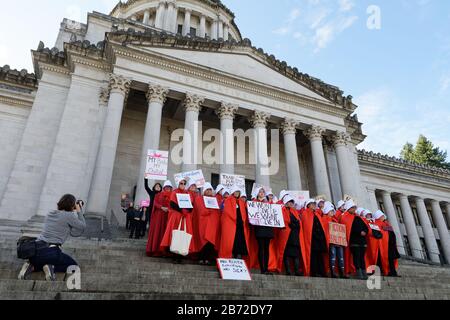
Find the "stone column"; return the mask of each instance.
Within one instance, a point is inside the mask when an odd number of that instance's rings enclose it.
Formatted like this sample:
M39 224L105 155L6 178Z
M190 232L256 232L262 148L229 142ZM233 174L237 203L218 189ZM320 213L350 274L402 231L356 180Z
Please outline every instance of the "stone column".
M141 153L141 159L136 192L136 203L139 203L144 200L148 200L149 196L145 189L144 179L147 161L148 150L159 150L160 144L160 137L163 107L166 100L169 89L163 87L158 85L149 84L149 89L147 93L148 106L148 110L144 136L144 140ZM149 181L149 185L153 185L154 181Z
M354 182L354 176L351 169L351 160L348 153L347 143L350 138L348 134L344 132L338 132L335 136L333 140L336 153L337 160L342 191L345 194L350 195L354 197L358 197L358 194L355 189Z
M150 10L146 10L144 11L143 24L149 25L147 24L149 24L150 14Z
M174 33L178 32L177 31L177 27L178 23L177 24L178 18L178 7L174 2L174 8L171 21L171 26L170 31Z
M224 37L224 24L222 20L219 20L218 23L218 37L219 39L223 39Z
M206 17L203 15L201 15L200 20L200 26L199 31L200 37L204 38L206 34Z
M313 164L314 175L316 187L316 191L318 195L325 195L328 199L332 199L327 170L324 153L322 142L322 136L325 131L324 129L318 126L313 126L305 132L306 136L310 139L312 156Z
M157 9L155 20L155 27L159 29L163 29L164 27L165 12L166 10L164 1L161 1L158 6Z
M450 230L450 203L447 203L446 206L446 212L447 222Z
M286 165L288 185L288 190L302 190L301 178L300 171L296 138L297 128L298 122L294 120L286 118L282 125L282 130L284 137L284 147L285 151Z
M233 123L238 106L231 104L222 102L221 106L216 112L219 117L221 124L221 130L222 138L220 144L220 173L234 174L234 157L235 153L234 142L234 128Z
M185 18L183 26L182 35L185 36L189 34L190 34L191 22L191 11L190 9L186 9L185 14Z
M379 208L378 202L376 196L376 189L369 187L367 187L367 190L370 200L371 209L370 207L369 209L374 212L380 209Z
M218 21L216 20L214 20L211 27L211 39L217 40L218 38Z
M223 33L224 33L223 37L225 41L228 41L229 39L229 28L228 24L226 24L224 25L224 29Z
M434 233L427 211L424 200L420 197L416 197L415 200L417 208L417 212L423 232L426 246L430 256L431 261L438 263L440 263L439 254L439 250Z
M186 111L185 126L185 135L183 139L183 163L182 168L183 172L191 171L197 169L198 161L198 145L199 123L198 118L202 107L201 106L205 99L204 97L201 97L194 94L187 93L184 105Z
M165 15L164 28L167 31L172 32L172 27L174 23L173 20L173 18L175 10L175 3L171 1L169 3L168 1L166 13Z
M408 198L406 195L401 194L399 197L400 198L401 208L403 214L403 218L407 233L407 235L411 249L413 257L420 259L424 258L423 252L416 225L412 211L410 205Z
M389 223L393 226L394 232L396 236L398 249L400 254L402 255L406 255L406 252L404 244L403 239L402 233L401 233L398 220L390 192L384 191L382 191L382 194L383 202L388 219Z
M268 145L267 132L267 124L270 114L264 112L256 111L255 112L251 120L251 123L255 131L255 135L256 169L256 183L265 186L270 186L270 177L268 174L269 165L267 143Z
M431 201L432 208L432 212L433 218L437 228L439 234L441 246L443 250L443 254L447 263L450 263L450 236L444 218L439 202L435 200Z
M125 100L130 88L131 80L118 75L111 74L110 81L110 88L111 90L102 134L93 177L87 205L87 212L105 216L107 209L109 199L109 195L114 167L123 111Z

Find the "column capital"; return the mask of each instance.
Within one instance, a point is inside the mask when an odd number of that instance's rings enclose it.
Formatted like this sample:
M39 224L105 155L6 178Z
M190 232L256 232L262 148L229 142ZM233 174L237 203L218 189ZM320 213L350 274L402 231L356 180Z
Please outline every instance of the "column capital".
M192 13L192 9L188 8L185 8L185 13Z
M268 113L260 111L255 111L253 115L250 120L251 125L255 128L265 128L267 127L267 123L271 115Z
M333 145L336 147L340 146L344 146L348 145L348 144L351 139L350 135L348 133L339 131L339 132L336 133L332 138Z
M158 103L164 104L167 98L167 95L169 91L169 89L160 85L153 84L149 83L149 88L147 92L146 97L149 103L156 102L160 102Z
M110 95L110 87L108 86L106 87L104 87L100 88L99 97L99 103L101 106L105 106L108 104Z
M220 120L234 120L236 111L240 108L239 107L238 105L229 103L221 102L221 106L216 110L216 114L217 114Z
M319 126L315 125L312 126L312 127L304 132L307 137L312 141L313 140L322 140L322 137L325 131L325 129Z
M300 123L297 121L292 119L286 118L285 119L281 126L281 129L284 135L292 134L296 134L297 130L297 125Z
M125 97L127 95L130 89L131 83L131 79L126 78L122 76L113 74L110 74L110 80L109 84L110 86L111 92L114 91L122 93Z
M200 112L202 107L201 104L204 102L205 98L194 94L186 93L186 97L184 102L184 106L186 110L187 111L191 111L199 113Z

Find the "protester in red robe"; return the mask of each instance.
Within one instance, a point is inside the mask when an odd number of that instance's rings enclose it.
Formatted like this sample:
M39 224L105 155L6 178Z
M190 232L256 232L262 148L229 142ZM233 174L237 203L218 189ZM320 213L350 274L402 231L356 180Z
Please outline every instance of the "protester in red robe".
M382 211L378 210L374 215L374 219L376 219L376 223L379 225L383 232L383 236L381 248L382 255L381 259L384 261L383 266L383 271L385 275L392 277L399 277L397 272L398 266L398 260L400 257L397 246L396 236L393 228L387 220L386 215ZM386 260L388 261L386 264Z
M250 242L250 228L249 224L246 203L240 199L240 191L238 187L234 187L230 190L232 194L224 201L223 210L221 218L221 238L219 246L219 258L227 259L234 258L241 259L246 257L248 262L251 253Z
M339 222L340 218L345 211L344 206L345 206L345 202L346 201L340 200L337 205L336 208L336 212L335 217Z
M163 191L157 194L154 199L152 218L150 224L149 234L148 241L146 249L147 256L161 256L162 254L160 249L161 243L163 237L167 226L170 198L173 189L171 181L166 181L163 187Z
M325 204L325 200L321 199L320 199L316 201L316 211L319 215L320 216L322 217L323 215L323 211Z
M220 209L215 209L207 208L205 204L204 197L214 197L214 193L212 185L210 183L206 183L203 188L203 195L199 195L195 198L194 203L193 219L194 235L193 242L194 240L195 252L199 252L199 263L203 265L206 264L214 265L214 260L217 255L217 250L219 246L220 236Z
M301 216L302 240L302 252L305 276L322 277L326 277L324 262L324 255L328 253L328 244L327 242L323 224L322 217L317 213L315 200L311 199L306 202L306 207Z
M186 189L187 179L179 181L178 188L173 191L170 198L170 202L168 223L166 229L161 245L161 250L166 251L170 248L172 239L172 233L174 230L178 230L181 220L181 229L192 235L193 234L192 219L192 213L193 209L184 209L180 208L178 203L177 194L190 194ZM178 256L174 259L176 263L181 263L182 257ZM194 243L191 241L190 250L190 254L194 247ZM185 221L186 223L186 231L184 229ZM191 202L193 202L193 199L191 195Z

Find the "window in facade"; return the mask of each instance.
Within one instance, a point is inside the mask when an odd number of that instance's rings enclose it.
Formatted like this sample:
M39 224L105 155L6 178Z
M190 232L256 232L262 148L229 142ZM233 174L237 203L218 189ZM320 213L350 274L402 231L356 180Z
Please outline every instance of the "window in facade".
M196 36L197 34L197 29L196 28L192 28L191 26L190 31L190 35L192 36Z
M417 226L421 226L420 221L418 218L417 208L416 210L416 208L412 208L412 210L415 222Z
M432 213L430 210L427 210L427 213L430 221L433 228L436 228L436 225L433 218Z
M399 221L399 223L403 224L404 223L402 214L401 207L400 205L396 205L396 211L397 217Z
M182 34L183 29L183 25L178 25L177 34Z
M379 207L382 212L386 213L384 205L384 203L380 201L379 203Z

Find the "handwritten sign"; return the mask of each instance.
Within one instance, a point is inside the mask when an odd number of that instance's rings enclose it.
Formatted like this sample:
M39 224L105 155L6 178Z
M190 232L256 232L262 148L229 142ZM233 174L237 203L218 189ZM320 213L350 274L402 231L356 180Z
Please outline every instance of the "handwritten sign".
M180 181L184 179L188 179L188 182L192 181L192 180L196 182L196 186L199 188L202 188L206 182L203 174L202 170L195 170L193 171L175 174L174 178L177 185L178 185Z
M258 202L248 202L247 204L249 220L250 224L258 226L264 226L278 228L284 228L285 226L284 220L282 212L282 206L277 204L273 204Z
M227 188L232 188L230 187L236 186L242 189L243 190L245 190L245 176L239 175L225 174L221 174L220 177L220 184L221 184Z
M193 204L192 206L191 198L189 194L176 194L178 203L178 206L182 209L193 209Z
M295 200L296 205L300 205L304 203L308 200L310 199L310 192L308 191L287 191L288 194L292 196Z
M143 200L144 201L141 201L140 206L141 208L148 207L146 208L150 207L150 201L148 200Z
M250 281L252 280L247 266L244 260L236 259L217 259L217 265L222 279L225 280Z
M341 246L346 247L348 246L347 241L346 230L346 226L342 224L334 223L329 223L330 243L333 244Z
M152 150L148 150L147 161L145 173L145 178L151 180L167 180L168 163L169 157L169 152L167 151Z
M204 203L206 208L211 209L220 209L217 199L218 198L212 197L210 197L204 196Z

